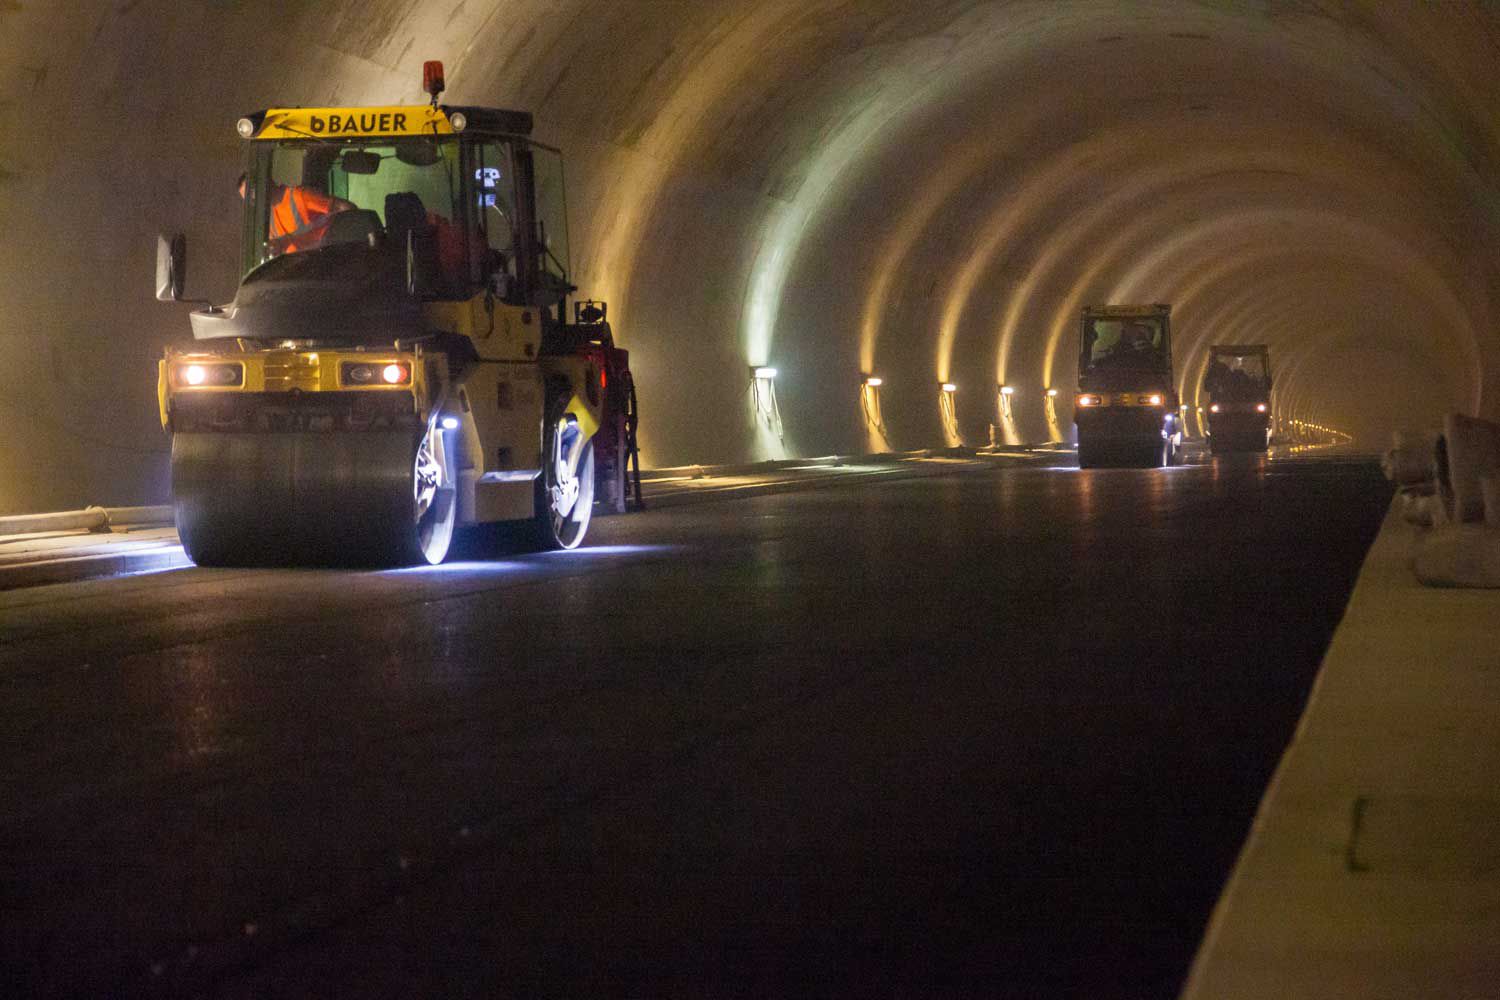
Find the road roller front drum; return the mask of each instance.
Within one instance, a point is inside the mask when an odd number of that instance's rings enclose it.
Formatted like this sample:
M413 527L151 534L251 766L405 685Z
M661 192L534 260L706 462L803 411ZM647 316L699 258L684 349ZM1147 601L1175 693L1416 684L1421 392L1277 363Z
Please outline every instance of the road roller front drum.
M189 557L200 565L387 565L442 561L451 541L456 510L451 463L439 429L419 439L409 430L345 432L199 432L174 434L172 456L174 507L179 536Z

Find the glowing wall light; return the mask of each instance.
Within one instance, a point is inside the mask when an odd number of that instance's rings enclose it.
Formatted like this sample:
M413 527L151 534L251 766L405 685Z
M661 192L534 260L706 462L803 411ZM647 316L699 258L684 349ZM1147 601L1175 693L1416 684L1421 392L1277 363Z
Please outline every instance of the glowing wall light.
M861 410L871 452L890 451L889 435L883 421L880 396L880 389L883 384L883 378L873 375L861 375L859 391Z
M956 401L957 385L951 382L939 382L939 393L940 413L946 445L950 447L956 447L962 444L962 440L958 430L956 411Z
M775 380L779 373L776 368L767 366L750 366L752 399L757 422L784 444L784 429L775 390Z

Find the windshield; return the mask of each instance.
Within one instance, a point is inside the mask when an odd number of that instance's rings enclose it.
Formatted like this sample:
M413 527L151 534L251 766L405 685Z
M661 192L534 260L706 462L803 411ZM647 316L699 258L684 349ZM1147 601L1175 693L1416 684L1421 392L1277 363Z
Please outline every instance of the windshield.
M409 248L422 257L435 294L462 294L485 243L464 203L463 167L460 143L454 139L416 137L397 139L364 139L345 142L301 141L251 144L251 158L241 190L246 204L246 264L248 270L280 256L318 251L337 244L363 244L405 254ZM497 201L509 194L496 192Z
M1215 350L1203 380L1203 387L1215 401L1252 400L1264 398L1270 387L1269 372L1266 355L1259 352L1238 353Z
M1085 325L1081 368L1085 370L1097 368L1131 368L1154 369L1164 367L1162 321L1156 316L1120 318L1091 318Z

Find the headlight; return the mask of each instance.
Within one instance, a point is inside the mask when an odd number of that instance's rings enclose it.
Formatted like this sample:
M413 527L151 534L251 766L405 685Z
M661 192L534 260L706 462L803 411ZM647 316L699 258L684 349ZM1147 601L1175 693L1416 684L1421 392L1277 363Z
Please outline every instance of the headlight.
M243 366L237 363L223 364L205 364L196 363L175 366L175 377L178 385L192 387L235 387L243 385Z
M1081 408L1094 407L1102 405L1103 401L1101 396L1096 394L1081 394L1076 397L1076 405Z
M365 387L380 385L399 386L411 384L411 367L405 363L375 361L377 362L345 362L341 368L341 383L348 386Z

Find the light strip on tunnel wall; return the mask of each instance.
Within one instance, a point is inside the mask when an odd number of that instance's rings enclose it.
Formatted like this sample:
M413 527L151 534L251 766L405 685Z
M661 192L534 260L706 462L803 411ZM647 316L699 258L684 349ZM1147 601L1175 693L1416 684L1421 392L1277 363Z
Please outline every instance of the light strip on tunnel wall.
M872 452L888 451L890 447L889 435L884 423L881 407L880 389L883 384L883 378L873 375L863 375L860 380L859 391L861 414Z
M956 399L957 385L951 382L940 382L939 387L939 409L946 447L958 447L962 445L962 438L958 427L956 411Z

